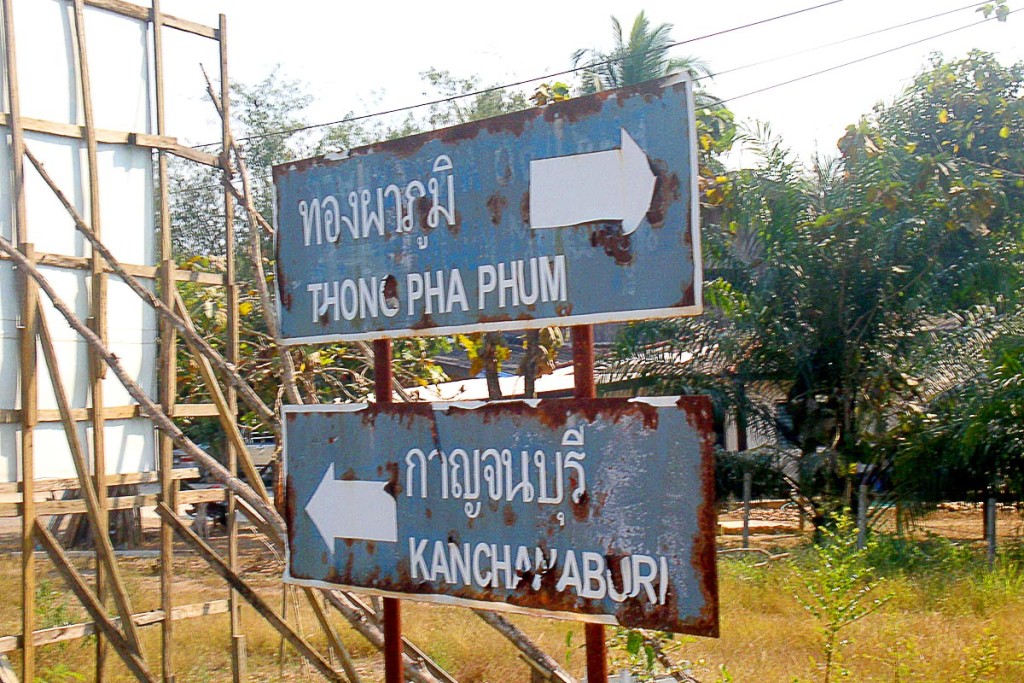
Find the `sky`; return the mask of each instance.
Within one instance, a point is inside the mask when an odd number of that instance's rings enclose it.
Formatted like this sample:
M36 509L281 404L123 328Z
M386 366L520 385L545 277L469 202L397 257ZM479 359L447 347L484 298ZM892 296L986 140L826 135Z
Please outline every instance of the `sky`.
M612 44L611 16L618 17L627 30L642 9L653 23L671 23L673 41L696 40L672 49L671 56L699 56L718 74L706 87L727 101L741 122L762 121L805 161L814 153L835 154L835 141L877 102L891 102L936 52L958 58L974 47L993 52L1005 63L1024 60L1024 12L1010 15L1006 24L992 21L934 38L938 34L979 22L983 18L967 0L726 0L699 3L674 0L561 2L524 0L511 4L456 0L440 3L291 0L273 4L259 0L162 0L164 12L216 26L219 12L227 16L230 79L251 83L261 80L277 65L284 76L304 82L315 101L303 114L313 124L418 103L436 97L420 76L429 68L445 69L460 77L477 76L483 85L506 84L570 69L572 52L580 48L609 49ZM201 63L216 78L217 57L208 41L168 32L168 92L172 100L168 131L192 145L219 139L211 106L202 99ZM916 41L922 42L862 62L751 95L745 94ZM824 6L754 27L729 30L741 25L817 6ZM944 12L949 14L863 38L858 36ZM1024 8L1023 0L1008 0L1009 9ZM843 44L807 51L840 40ZM700 38L720 31L729 31L716 37Z

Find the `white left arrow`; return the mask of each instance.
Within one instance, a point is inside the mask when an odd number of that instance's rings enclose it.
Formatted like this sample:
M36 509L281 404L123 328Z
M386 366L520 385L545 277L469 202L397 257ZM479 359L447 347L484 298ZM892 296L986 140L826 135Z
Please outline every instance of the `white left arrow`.
M624 128L621 128L621 149L571 155L530 161L529 209L531 229L563 227L598 221L622 221L622 233L627 236L636 230L649 210L655 187L656 179L646 154Z
M384 490L388 482L376 481L340 480L334 479L334 466L332 462L305 508L328 548L333 552L335 538L397 542L397 513L396 500Z

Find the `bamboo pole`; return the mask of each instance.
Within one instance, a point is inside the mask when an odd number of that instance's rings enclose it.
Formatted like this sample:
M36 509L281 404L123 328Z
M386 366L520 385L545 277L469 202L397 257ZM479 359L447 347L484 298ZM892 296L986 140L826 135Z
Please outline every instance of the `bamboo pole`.
M107 614L104 608L90 592L86 583L67 557L57 541L42 523L37 519L34 528L36 534L49 555L56 568L82 603L99 629L103 631L109 642L135 677L144 683L156 683L156 679L150 674L143 659L130 645Z
M128 593L119 571L110 538L103 525L106 521L109 500L99 496L99 489L106 490L105 479L90 479L86 451L80 441L75 424L70 415L70 406L64 386L59 374L56 353L46 320L39 304L38 334L56 400L63 419L63 425L69 449L79 482L79 488L86 507L86 513L96 545L97 574L101 566L111 586L115 603L121 616L127 642L140 657L145 657L140 639L131 616L134 612ZM97 599L101 605L99 586L97 584Z
M285 525L279 514L243 482L229 473L219 462L194 444L125 371L118 358L107 349L93 332L78 319L35 266L28 260L4 238L0 236L0 251L6 253L35 281L72 328L92 347L98 350L130 395L138 402L153 421L155 427L168 434L179 448L206 468L212 477L247 501L283 539L287 536Z
M259 296L269 334L274 339L276 352L281 363L283 384L286 396L292 404L302 404L303 401L298 391L293 360L288 349L280 344L280 330L275 308L270 296L262 260L261 236L255 228L259 225L273 234L273 230L255 208L252 199L250 175L241 151L231 136L226 136L225 148L233 151L243 188L240 196L232 183L226 181L225 186L229 189L244 207L250 226L248 244L250 261L254 271L254 284ZM225 104L227 93L223 92L218 96L204 70L208 94L222 120L228 120Z
M218 383L212 367L208 361L190 340L186 338L186 343L195 357L203 381L217 409L217 415L229 445L233 447L236 457L240 460L244 474L255 492L265 501L269 501L269 496L246 448L231 407L225 394ZM173 306L190 330L194 328L184 303L177 291L172 291Z
M180 334L195 345L210 362L227 384L236 388L240 396L259 418L272 428L276 436L280 437L280 425L276 414L259 397L238 373L237 368L228 363L210 344L193 330L178 316L122 267L120 263L91 230L77 210L47 173L44 166L29 150L25 148L25 154L74 220L78 229L104 258L115 274L160 315L169 320Z
M226 562L206 543L177 519L170 509L162 504L157 504L157 513L172 526L180 538L196 549L209 566L224 579L265 619L288 640L290 644L315 666L318 671L329 680L343 683L345 679L335 671L325 659L281 618L236 572L232 571Z
M21 447L21 479L24 491L21 536L21 624L23 633L32 633L35 625L35 573L33 533L35 518L34 498L32 494L34 475L34 431L37 415L36 349L35 344L36 329L37 289L32 279L23 274L19 279L21 294L20 314L22 327L19 331L19 371L21 379L22 434ZM34 259L34 250L29 240L27 222L23 154L25 149L20 106L20 96L12 0L2 0L7 94L8 120L11 143L11 194L14 212L13 240L20 245L29 260ZM28 681L34 680L36 674L34 645L29 641L22 651L22 675Z
M171 225L168 186L169 182L167 151L157 150L157 189L158 193L160 242L159 254L161 258L159 276L161 300L167 308L172 308L176 289L171 234ZM159 389L161 408L168 415L173 414L176 400L176 335L174 326L165 318L160 319ZM153 26L154 88L155 94L157 135L164 135L166 131L163 40L164 16L161 11L161 0L152 0L151 22ZM172 614L174 609L173 589L174 555L172 529L161 520L160 531L160 582L161 608L165 614ZM177 487L172 477L174 444L167 434L161 433L159 437L159 464L161 491L161 501L173 510L177 509L175 495ZM161 627L161 678L164 683L172 683L174 676L173 619L165 619Z
M222 142L220 160L222 175L226 250L225 257L225 296L227 325L226 334L226 361L236 367L239 363L239 301L236 269L234 211L233 195L228 189L231 184L232 171L229 146L231 137L230 124L230 89L228 73L226 16L220 13L218 39L222 106L224 110L221 119ZM232 587L229 591L229 613L233 683L245 683L245 641L241 631L240 596ZM235 495L229 492L227 500L228 566L233 573L238 571L238 534ZM229 440L226 447L227 469L232 475L237 476L239 454L247 453L245 446ZM232 424L237 421L238 406L237 392L229 386L225 390L226 416ZM255 471L249 478L253 487L263 485Z
M37 406L37 382L36 333L38 325L38 290L35 283L23 270L19 279L22 284L21 330L19 334L21 388L21 399L23 415L22 440L21 479L23 483L21 565L22 633L31 633L35 627L35 571L33 533L36 516L33 487L34 477L34 441ZM29 644L23 650L23 676L31 682L35 676L35 654L33 646ZM27 261L33 258L34 249L30 243L23 243L22 247Z
M93 108L90 71L88 62L83 0L74 0L73 5L75 41L77 45L77 63L79 78L79 92L82 103L84 123L83 131L87 154L88 200L90 216L90 226L99 239L102 235L102 227L99 186L96 131ZM90 411L92 424L93 460L93 471L97 479L97 494L99 505L100 532L108 536L109 518L107 506L107 488L101 484L106 471L105 446L105 423L103 393L105 366L95 352L90 350L88 357L91 400ZM101 259L93 248L90 255L91 287L89 297L90 318L93 330L102 341L106 342L107 277L103 270ZM106 644L102 633L98 633L96 639L96 680L102 683L107 655ZM105 602L106 567L99 557L99 543L97 542L96 590L97 598L102 606Z

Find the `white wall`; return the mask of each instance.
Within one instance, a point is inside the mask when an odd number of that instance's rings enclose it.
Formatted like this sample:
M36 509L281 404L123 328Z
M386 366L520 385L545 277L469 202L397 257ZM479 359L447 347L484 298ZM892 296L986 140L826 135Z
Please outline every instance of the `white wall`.
M72 5L64 0L14 0L14 14L22 116L65 123L85 124L79 95ZM95 124L102 129L151 133L152 104L148 24L86 7L85 22ZM155 237L152 154L147 148L103 144L97 149L102 239L124 264L155 265ZM152 396L156 395L157 325L155 314L117 277L109 277L107 342L129 373ZM87 257L91 251L68 214L29 163L25 161L28 238L37 252ZM87 156L84 141L26 132L26 143L83 216L90 217ZM15 274L10 261L0 260L0 409L19 409L17 328L20 313ZM120 474L155 468L155 434L148 418L108 420L105 434L107 471ZM90 406L87 347L43 295L46 318L55 342L60 372L73 409ZM39 423L36 432L36 478L67 477L74 473L61 423ZM88 271L43 267L43 271L62 299L84 320L88 315L91 284ZM5 129L0 142L0 235L12 239L13 212L10 187L10 148ZM18 478L20 426L0 424L0 482ZM110 371L103 383L104 405L117 408L135 403ZM40 351L39 409L57 409L54 394ZM84 443L91 445L91 425L82 422L79 431Z

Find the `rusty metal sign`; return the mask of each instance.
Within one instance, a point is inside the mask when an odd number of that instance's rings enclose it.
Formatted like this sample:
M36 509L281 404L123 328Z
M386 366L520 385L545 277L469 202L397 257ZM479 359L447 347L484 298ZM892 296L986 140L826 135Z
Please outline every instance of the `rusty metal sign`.
M593 323L698 314L701 309L701 270L696 189L696 154L692 86L686 77L673 77L476 122L275 167L279 307L283 342L304 343Z
M712 636L718 633L711 405L706 397L635 399L563 399L484 403L288 406L284 408L287 496L286 511L289 533L285 581L309 586L338 587L433 602Z

